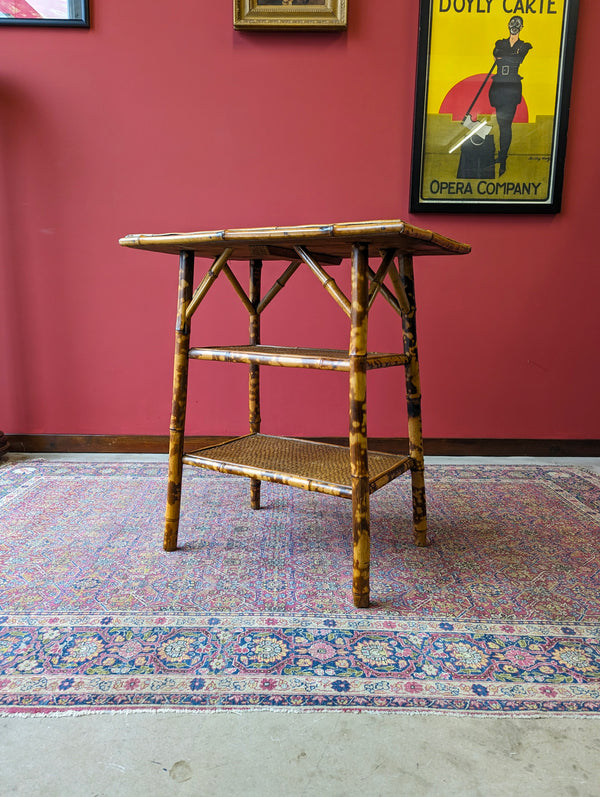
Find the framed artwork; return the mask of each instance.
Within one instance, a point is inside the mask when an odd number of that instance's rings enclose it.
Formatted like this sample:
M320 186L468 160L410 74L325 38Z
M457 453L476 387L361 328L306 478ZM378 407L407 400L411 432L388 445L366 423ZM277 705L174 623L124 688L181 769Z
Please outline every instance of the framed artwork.
M411 211L558 213L561 205L578 0L421 0L410 202Z
M16 25L89 27L89 5L88 0L0 0L0 24Z
M276 29L293 29L306 28L316 30L328 30L343 29L347 27L347 0L234 0L234 28L239 30Z

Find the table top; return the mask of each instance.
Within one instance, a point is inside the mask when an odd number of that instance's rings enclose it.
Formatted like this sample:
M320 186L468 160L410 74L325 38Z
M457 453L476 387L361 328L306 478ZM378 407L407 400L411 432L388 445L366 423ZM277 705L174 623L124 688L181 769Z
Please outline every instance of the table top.
M428 255L467 254L472 250L470 246L425 229L410 225L400 220L380 220L333 224L222 230L201 232L127 235L119 240L119 245L137 249L175 254L183 250L192 251L201 257L216 258L226 249L232 250L228 258L232 260L298 258L294 247L304 247L314 254L320 254L339 260L350 257L353 245L360 243L369 246L369 256L374 256L384 249L396 249L398 254L415 255Z

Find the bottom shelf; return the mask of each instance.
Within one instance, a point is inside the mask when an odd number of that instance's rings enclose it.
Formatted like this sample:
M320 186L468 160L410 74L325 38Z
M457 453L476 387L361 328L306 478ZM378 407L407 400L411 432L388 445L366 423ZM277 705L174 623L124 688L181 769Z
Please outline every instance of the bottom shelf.
M184 455L183 463L225 473L278 483L347 498L352 497L349 447L289 438L252 434L209 447ZM413 461L410 457L372 451L368 453L369 475L369 491L372 493L411 468Z

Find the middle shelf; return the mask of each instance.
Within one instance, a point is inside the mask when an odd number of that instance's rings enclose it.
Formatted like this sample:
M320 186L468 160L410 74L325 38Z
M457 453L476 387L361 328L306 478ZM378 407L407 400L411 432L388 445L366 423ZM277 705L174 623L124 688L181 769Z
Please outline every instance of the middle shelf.
M280 346L252 345L231 346L191 347L188 358L193 359L275 366L342 371L350 371L350 358L348 351L335 349L322 349ZM370 352L366 355L366 369L383 368L406 365L409 359L406 354Z
M229 474L268 481L351 499L352 487L350 452L348 447L299 439L258 434L251 434L183 455L183 463ZM413 461L410 457L369 450L368 455L369 481L369 492L372 493L411 468Z

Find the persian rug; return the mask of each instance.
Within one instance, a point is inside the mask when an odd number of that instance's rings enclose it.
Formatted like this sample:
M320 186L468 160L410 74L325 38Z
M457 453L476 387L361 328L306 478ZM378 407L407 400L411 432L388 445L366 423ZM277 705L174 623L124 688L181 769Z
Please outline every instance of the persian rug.
M180 548L170 554L161 550L167 464L93 463L33 460L7 461L0 469L0 714L144 709L195 710L268 709L486 713L519 715L562 714L599 715L600 704L600 477L583 469L559 466L430 465L426 468L431 546L423 549L412 544L409 476L401 477L372 496L372 608L354 609L351 596L351 501L263 483L261 511L250 510L247 480L185 468Z

